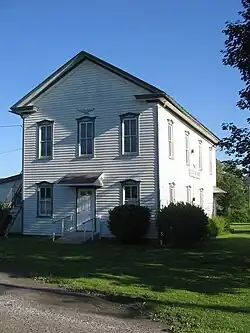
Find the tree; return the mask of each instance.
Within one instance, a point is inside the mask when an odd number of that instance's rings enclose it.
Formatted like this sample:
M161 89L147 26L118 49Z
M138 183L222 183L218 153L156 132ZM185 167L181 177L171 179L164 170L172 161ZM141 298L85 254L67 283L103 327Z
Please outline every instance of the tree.
M223 31L227 38L225 42L225 50L221 52L225 55L224 56L223 61L224 65L230 66L238 69L241 75L241 79L246 83L246 87L239 92L240 98L238 105L242 109L250 109L250 0L242 0L243 11L238 12L242 19L234 23L226 22L226 27Z
M217 202L219 206L218 214L223 215L227 215L231 212L238 211L245 211L247 214L248 206L248 195L246 185L244 184L244 180L242 176L240 176L236 169L234 169L226 163L221 162L217 161L216 169L217 175L217 186L226 191L226 194L217 194Z
M226 35L225 48L222 52L224 56L223 61L223 65L234 67L240 72L241 78L245 84L245 88L239 92L240 98L237 105L241 110L250 109L250 0L242 0L243 10L238 13L242 19L234 23L226 22L226 26L223 32ZM231 164L234 166L241 166L243 173L248 174L250 173L250 130L247 128L239 128L232 123L222 123L222 129L231 132L230 136L221 140L220 145L227 155L233 157ZM246 120L250 125L250 117Z

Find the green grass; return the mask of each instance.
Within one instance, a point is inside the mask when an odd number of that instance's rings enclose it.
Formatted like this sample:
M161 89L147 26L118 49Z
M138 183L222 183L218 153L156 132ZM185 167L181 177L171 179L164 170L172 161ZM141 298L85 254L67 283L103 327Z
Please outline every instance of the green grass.
M230 228L233 232L234 233L246 233L250 232L250 223L233 223L235 224L231 224Z
M124 302L128 300L128 296L135 296L139 298L142 309L151 313L152 317L156 317L166 322L168 328L172 324L173 332L212 333L248 333L250 326L250 234L225 235L196 250L174 250L143 246L120 246L106 242L93 244L77 245L54 244L44 239L24 237L12 238L5 241L0 241L0 271L15 271L32 277L36 277L60 284L68 288L111 295L113 300Z

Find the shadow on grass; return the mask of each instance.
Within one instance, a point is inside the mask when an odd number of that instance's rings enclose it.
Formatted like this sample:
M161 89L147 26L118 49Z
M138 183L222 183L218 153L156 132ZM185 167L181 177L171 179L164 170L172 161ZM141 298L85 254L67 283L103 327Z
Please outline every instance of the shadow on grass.
M84 290L87 283L92 280L104 288L107 283L111 291L114 287L114 294L121 293L125 290L127 294L134 295L139 289L139 294L143 294L143 290L161 293L166 292L170 289L185 290L207 294L230 293L235 294L237 289L249 288L250 284L249 272L250 262L250 239L243 236L235 238L225 238L217 239L196 250L174 250L145 246L121 246L110 243L101 243L78 245L54 244L45 239L39 238L28 238L24 237L12 238L0 242L0 271L9 273L13 277L52 276L56 279L76 279L81 285L80 289Z

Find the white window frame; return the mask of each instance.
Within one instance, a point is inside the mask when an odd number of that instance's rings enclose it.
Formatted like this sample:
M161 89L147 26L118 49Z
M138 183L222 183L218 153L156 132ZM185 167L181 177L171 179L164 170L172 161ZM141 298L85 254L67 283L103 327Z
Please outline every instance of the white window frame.
M126 205L132 204L136 205L140 205L140 182L132 180L122 181L122 196L123 204ZM132 193L133 189L136 189L137 198L133 198ZM126 193L127 193L126 189L128 189L129 194L130 192L130 197L128 198L126 198Z
M209 147L209 174L212 175L213 171L213 154L212 156L213 152L213 147Z
M37 205L38 211L37 213L38 217L51 217L53 214L53 185L49 183L41 183L43 184L38 184L37 194L38 198L38 202ZM49 207L49 209L48 213L42 213L41 209L42 205L43 202L45 204L43 205L47 208L48 205ZM41 190L44 189L45 189L45 198L41 198ZM47 189L50 189L50 192L51 196L47 198L46 197ZM44 210L46 211L46 209Z
M93 117L83 117L79 119L78 120L78 156L85 157L90 157L94 156L94 150L95 130L95 118ZM88 123L89 125L90 123L92 130L92 135L88 137L87 134ZM86 137L82 137L82 125L86 126ZM88 146L87 144L90 139L91 141L91 153L89 153L87 152ZM85 153L82 153L82 144L83 140L85 143Z
M202 141L200 140L198 141L199 147L199 170L202 171L203 169L203 148Z
M168 120L168 133L167 131L168 139L168 156L170 159L174 159L174 141L173 126L173 122L172 120Z
M170 183L169 186L169 202L171 203L175 203L175 183Z
M204 189L202 188L200 188L199 192L200 190L200 207L203 208L204 206Z
M186 165L189 166L190 166L190 153L191 155L190 148L190 134L187 130L185 133L185 153Z
M50 122L44 121L39 123L38 124L38 158L41 159L48 159L53 158L53 122L49 121ZM46 155L42 155L42 144L45 144L46 149ZM45 138L46 139L42 140L42 129L45 128L46 130ZM48 128L52 129L51 130L51 139L49 140L47 139L48 133ZM51 153L49 156L48 151L48 145L51 144Z
M124 155L135 155L139 154L139 114L135 113L127 113L125 114L120 116L121 118L121 142L122 144L121 149L121 154ZM130 145L129 150L125 150L125 138L129 138L129 143L130 141L129 147ZM125 125L126 121L129 125L129 134L125 134ZM135 150L132 150L132 138L134 138L136 142L136 146ZM132 122L135 122L135 127L136 133L132 133Z
M192 204L192 199L191 186L186 186L186 202L190 204Z

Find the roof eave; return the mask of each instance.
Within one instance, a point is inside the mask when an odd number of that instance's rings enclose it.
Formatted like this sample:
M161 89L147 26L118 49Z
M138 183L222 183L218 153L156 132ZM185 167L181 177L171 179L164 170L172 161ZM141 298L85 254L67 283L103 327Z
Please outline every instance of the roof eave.
M27 115L29 115L38 111L38 107L37 107L33 105L31 106L24 106L16 107L12 106L9 111L11 113L16 114L20 116Z
M161 93L157 94L151 94L135 95L135 99L142 100L148 102L156 102L160 104L165 108L171 109L172 112L187 123L192 127L199 132L209 140L215 145L218 145L220 139L201 123L194 117L185 110L176 102L169 96L165 93Z

